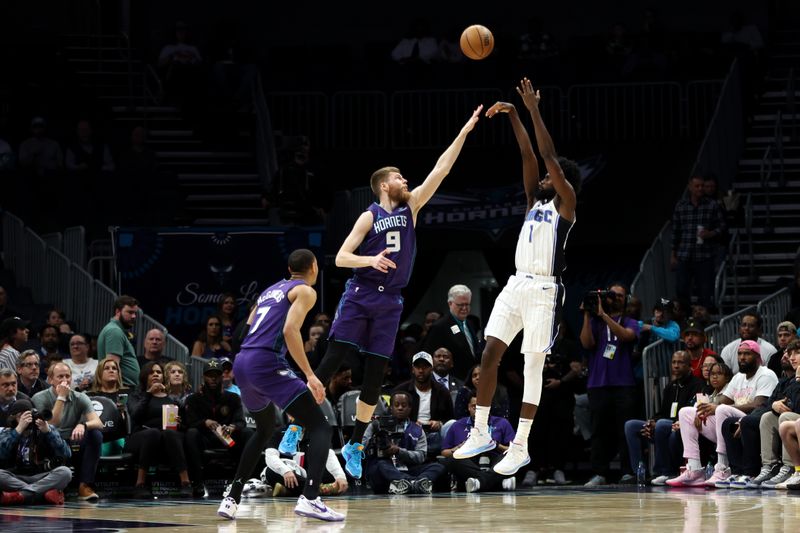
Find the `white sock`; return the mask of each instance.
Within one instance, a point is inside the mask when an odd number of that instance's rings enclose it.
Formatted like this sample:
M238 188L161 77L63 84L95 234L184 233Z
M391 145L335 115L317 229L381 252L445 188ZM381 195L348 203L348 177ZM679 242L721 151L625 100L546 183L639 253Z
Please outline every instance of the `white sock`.
M723 453L717 452L718 460L717 465L723 467L729 467L728 459L727 454Z
M529 419L520 418L518 426L515 437L513 442L519 445L524 446L527 450L527 444L529 435L533 420Z
M488 423L490 408L489 406L484 406L476 405L475 422L475 427L485 433L488 433Z
M689 458L687 464L688 469L691 471L695 471L702 470L703 468L701 463L699 459L695 459Z

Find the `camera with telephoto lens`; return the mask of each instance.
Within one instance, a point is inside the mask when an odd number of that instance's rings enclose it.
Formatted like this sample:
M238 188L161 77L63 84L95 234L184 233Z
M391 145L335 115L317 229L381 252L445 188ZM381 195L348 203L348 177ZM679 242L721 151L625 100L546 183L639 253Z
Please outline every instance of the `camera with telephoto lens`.
M585 296L583 302L583 308L588 311L593 315L597 315L598 311L598 297L602 300L610 300L613 296L613 291L606 289L597 290L589 291Z

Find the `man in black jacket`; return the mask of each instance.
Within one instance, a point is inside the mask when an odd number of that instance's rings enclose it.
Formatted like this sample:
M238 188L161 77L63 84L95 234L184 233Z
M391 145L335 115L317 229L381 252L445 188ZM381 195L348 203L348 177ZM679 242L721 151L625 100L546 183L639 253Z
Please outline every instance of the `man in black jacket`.
M671 363L671 380L662 393L662 403L654 419L646 421L640 420L628 420L625 425L625 435L629 450L630 463L633 473L637 471L638 465L642 458L642 445L647 442L654 441L656 458L654 468L655 477L651 480L651 485L665 485L666 480L677 475L683 449L682 442L676 426L679 410L694 403L695 395L702 390L704 382L692 374L691 363L691 355L684 350L674 352ZM622 482L633 481L633 476L627 479L623 476Z
M394 390L408 392L412 400L412 407L409 419L415 421L425 431L428 442L428 454L435 456L441 451L441 444L440 431L444 423L454 418L453 405L449 391L433 380L433 357L428 353L423 351L414 355L412 359L412 367L413 379L399 384Z
M432 353L443 347L448 349L453 357L454 368L452 374L462 381L466 379L466 375L471 367L480 361L481 352L476 334L469 326L466 319L470 312L471 298L472 293L466 285L455 285L448 290L448 301L449 312L432 324L423 341L422 350Z
M199 392L188 395L184 407L183 421L187 429L185 439L185 445L194 497L202 497L205 492L203 481L202 455L204 450L210 448L230 448L237 458L253 431L246 427L241 400L236 393L222 391L222 364L216 357L205 362L203 375L204 383Z

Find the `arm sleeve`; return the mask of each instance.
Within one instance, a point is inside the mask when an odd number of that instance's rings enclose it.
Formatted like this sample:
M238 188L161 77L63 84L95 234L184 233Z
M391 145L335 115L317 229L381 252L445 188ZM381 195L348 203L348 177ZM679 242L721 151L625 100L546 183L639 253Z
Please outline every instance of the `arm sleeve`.
M329 450L327 459L326 464L326 470L332 475L334 479L346 479L346 476L336 455L333 450Z
M281 460L278 450L274 448L267 448L265 451L265 462L267 467L271 470L282 476L293 470Z
M666 327L662 327L652 326L651 331L656 334L659 338L663 339L669 342L674 342L678 340L680 336L680 332L678 324L673 321L669 321Z

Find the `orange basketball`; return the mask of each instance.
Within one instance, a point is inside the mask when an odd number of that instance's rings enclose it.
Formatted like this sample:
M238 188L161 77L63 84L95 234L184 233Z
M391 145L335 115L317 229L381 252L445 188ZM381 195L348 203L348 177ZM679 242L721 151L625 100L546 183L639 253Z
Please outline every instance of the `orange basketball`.
M494 45L494 40L493 35L489 29L484 26L475 24L468 27L462 32L460 39L460 47L463 53L469 58L475 60L480 60L485 58L492 52Z

